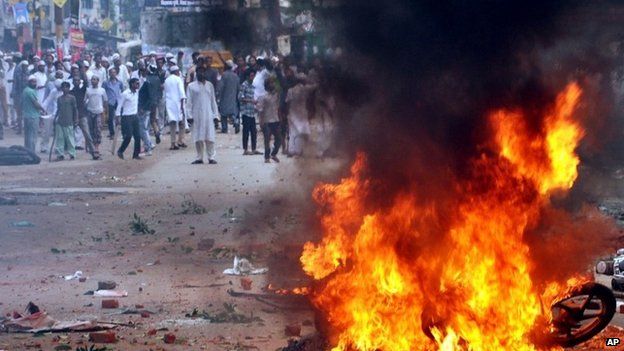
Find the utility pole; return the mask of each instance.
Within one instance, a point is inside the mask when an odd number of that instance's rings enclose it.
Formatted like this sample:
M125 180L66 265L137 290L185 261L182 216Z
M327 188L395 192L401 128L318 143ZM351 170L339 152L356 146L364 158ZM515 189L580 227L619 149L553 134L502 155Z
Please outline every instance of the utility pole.
M41 17L42 8L39 0L33 0L32 4L33 6L33 20L34 42L34 50L35 54L40 55L42 54L41 50L42 28L42 15Z
M57 57L61 60L64 53L63 46L64 25L63 27L63 7L59 6L55 2L54 7L54 12L55 34L56 39Z
M278 36L282 34L282 28L280 6L280 0L271 0L270 5L270 16L273 28L272 33L272 38L271 49L275 54L278 50Z
M4 43L5 21L6 16L5 18L4 4L0 4L0 43Z

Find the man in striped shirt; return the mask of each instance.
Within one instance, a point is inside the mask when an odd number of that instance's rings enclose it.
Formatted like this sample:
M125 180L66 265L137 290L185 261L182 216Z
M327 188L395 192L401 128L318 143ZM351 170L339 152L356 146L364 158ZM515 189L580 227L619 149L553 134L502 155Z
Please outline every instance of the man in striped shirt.
M240 111L242 116L243 128L243 136L242 134L244 155L263 154L256 150L257 135L256 124L256 119L257 113L255 105L256 101L254 97L254 90L253 81L255 77L256 71L250 68L246 73L246 80L241 85L239 92ZM248 151L248 147L249 137L251 137L251 147L252 151Z

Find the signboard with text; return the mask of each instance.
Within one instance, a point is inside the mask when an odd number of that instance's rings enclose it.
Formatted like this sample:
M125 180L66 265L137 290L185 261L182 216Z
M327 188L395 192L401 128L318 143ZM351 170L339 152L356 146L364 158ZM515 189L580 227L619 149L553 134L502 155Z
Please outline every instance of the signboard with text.
M86 44L82 30L74 28L70 28L69 32L70 44L72 46L78 48L83 48L87 45Z

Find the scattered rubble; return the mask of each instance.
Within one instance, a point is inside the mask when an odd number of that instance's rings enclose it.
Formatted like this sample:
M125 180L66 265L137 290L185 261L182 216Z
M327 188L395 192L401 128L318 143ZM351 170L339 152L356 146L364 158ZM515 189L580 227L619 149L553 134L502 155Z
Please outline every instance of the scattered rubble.
M117 286L116 282L112 281L98 281L98 290L114 290Z
M245 290L251 290L252 288L252 280L248 278L244 277L245 278L241 278L240 281L241 287Z
M49 316L46 312L39 309L40 308L31 302L27 308L28 315L23 316L15 311L11 318L0 321L0 331L9 332L39 333L48 332L78 332L104 330L116 328L115 324L101 323L94 321L58 321Z
M117 338L115 333L109 332L104 332L102 333L89 333L89 341L96 343L115 343L117 342Z
M224 270L223 274L230 275L253 275L264 274L268 272L268 268L256 268L245 258L238 258L238 256L235 256L233 264L233 268Z
M106 299L101 301L101 307L104 309L114 309L119 308L119 301L115 299Z
M176 339L176 336L173 334L165 334L163 337L163 341L167 344L171 344L175 343Z
M200 313L195 311L193 314L198 317L208 320L212 323L239 323L246 324L254 322L262 322L263 320L252 313L249 316L241 313L238 311L235 304L223 303L224 310L212 314L204 311Z

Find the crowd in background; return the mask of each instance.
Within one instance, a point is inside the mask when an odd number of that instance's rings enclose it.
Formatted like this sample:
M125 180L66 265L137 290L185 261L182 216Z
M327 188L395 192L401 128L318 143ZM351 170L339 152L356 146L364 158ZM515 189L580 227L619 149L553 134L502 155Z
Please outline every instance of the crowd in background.
M295 64L286 57L257 57L246 55L227 60L218 55L202 55L198 52L193 53L189 65L185 66L184 53L151 53L125 63L119 54L108 55L100 53L83 52L79 59L58 59L52 51L40 56L23 57L20 53L0 55L0 140L8 127L24 137L24 146L33 152L48 153L53 146L57 161L77 158L77 150L85 150L94 161L106 157L100 146L105 135L113 141L112 154L122 158L129 141L134 138L133 159L151 156L154 148L169 134L169 151L187 148L185 134L190 133L198 153L194 164L203 163L205 151L209 163L216 163L215 131L240 134L244 155L264 155L265 162L279 162L279 151L291 157L307 155L321 157L329 152L334 128L334 101L321 87L325 72L321 59L314 59L309 65ZM264 151L258 147L258 126L264 137ZM117 139L123 139L118 149Z

